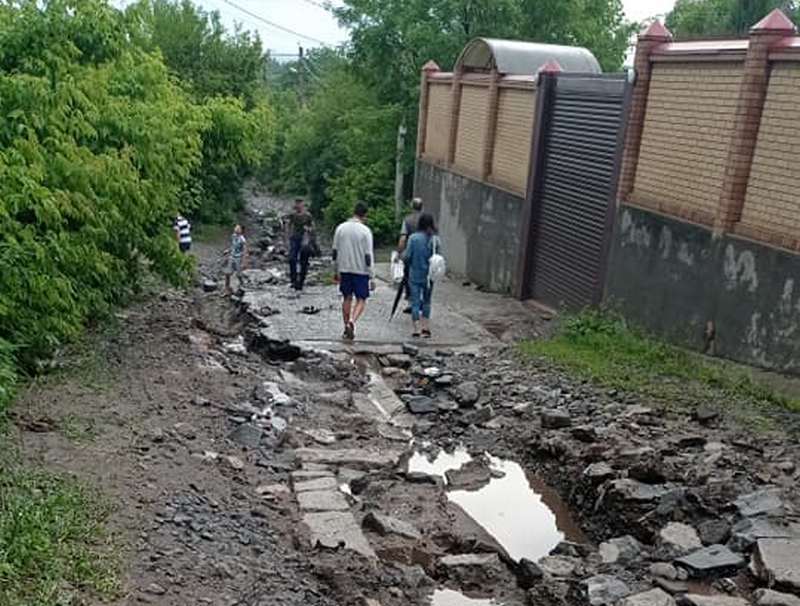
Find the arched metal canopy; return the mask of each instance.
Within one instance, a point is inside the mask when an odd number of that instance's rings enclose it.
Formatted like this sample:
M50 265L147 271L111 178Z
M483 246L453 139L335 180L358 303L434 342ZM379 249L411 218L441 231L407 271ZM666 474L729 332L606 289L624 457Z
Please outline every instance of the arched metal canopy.
M597 60L589 50L579 47L496 39L478 38L468 43L460 55L456 63L456 71L479 71L496 69L502 75L535 75L541 67L550 60L556 60L563 71L598 74L603 71Z

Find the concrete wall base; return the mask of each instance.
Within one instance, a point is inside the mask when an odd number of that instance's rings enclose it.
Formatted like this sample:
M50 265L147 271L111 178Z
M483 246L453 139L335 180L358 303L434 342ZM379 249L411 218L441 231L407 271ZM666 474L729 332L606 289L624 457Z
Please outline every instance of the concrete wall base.
M490 291L497 292L510 292L515 281L520 247L520 224L524 202L523 198L478 181L448 171L417 159L415 194L423 199L426 211L434 215L442 240L449 272L464 277Z
M714 237L709 229L622 204L618 213L606 290L606 299L637 323L684 346L700 351L710 347L710 353L745 363L783 372L800 373L800 256L729 235ZM714 339L709 343L709 326L713 327Z

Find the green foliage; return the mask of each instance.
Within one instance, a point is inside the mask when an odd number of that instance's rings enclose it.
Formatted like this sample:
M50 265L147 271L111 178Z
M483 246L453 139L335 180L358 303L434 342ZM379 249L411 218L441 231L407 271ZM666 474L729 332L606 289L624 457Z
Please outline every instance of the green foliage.
M76 483L42 472L22 470L10 461L7 449L0 461L0 603L10 606L47 606L71 603L66 587L109 597L118 590L118 582L113 559L106 553L100 554L98 546L104 534L102 523L108 512L90 496L87 490ZM9 444L0 444L5 449Z
M702 401L718 393L729 403L739 400L748 404L767 405L800 411L800 401L780 394L765 383L754 379L750 371L696 354L667 344L626 323L622 317L609 311L587 310L575 315L567 316L561 320L557 334L550 340L524 342L520 349L525 355L544 358L607 387L642 393L673 403L681 400Z
M179 193L200 163L205 116L171 80L161 60L129 43L118 13L99 0L55 0L41 6L32 0L0 8L0 201L0 337L15 345L18 361L28 366L64 341L77 335L87 319L105 312L140 282L143 262L163 277L176 282L185 277L189 262L176 252L171 228Z
M745 36L751 27L775 8L781 8L788 16L796 18L798 11L798 2L783 0L678 0L666 19L666 25L677 38L692 38L714 36Z
M233 96L243 100L249 109L264 97L264 80L267 62L258 34L237 30L229 35L221 23L219 12L206 12L188 0L142 0L126 8L126 18L132 35L138 45L151 51L160 50L170 71L189 87L198 99L219 96Z
M353 75L344 65L340 64L324 75L319 81L307 106L301 109L292 122L285 141L285 155L282 175L285 182L299 184L310 193L313 211L323 213L329 227L351 216L355 203L361 199L370 206L370 223L377 227L376 240L386 236L385 209L393 207L394 157L385 152L394 148L398 116L397 107L381 104L372 90Z
M9 343L0 338L0 430L3 422L3 414L9 405L14 394L14 390L16 381L15 362L13 354L13 349Z
M203 147L202 162L192 180L198 196L191 207L195 212L195 216L202 221L219 223L232 221L236 212L242 209L241 190L245 179L268 163L273 151L275 136L275 118L271 108L266 102L261 102L247 112L242 101L232 97L216 97L208 100L203 107L208 120L207 126L202 135Z
M268 63L258 35L237 30L232 34L226 33L217 12L206 12L188 0L141 0L126 9L125 20L135 44L150 51L160 53L173 76L178 79L196 103L203 106L203 115L206 122L202 132L202 163L194 172L183 188L180 199L182 211L191 214L196 221L230 222L242 206L241 191L244 180L251 175L266 175L271 162L276 138L276 118L268 100L265 75Z
M411 118L415 109L421 66L431 58L445 69L450 69L466 42L478 36L518 39L540 42L587 46L596 56L606 70L616 70L622 65L632 25L625 21L621 0L410 0L401 3L390 0L345 0L342 7L333 9L341 23L351 29L351 54L356 67L370 83L377 86L383 100L402 104Z

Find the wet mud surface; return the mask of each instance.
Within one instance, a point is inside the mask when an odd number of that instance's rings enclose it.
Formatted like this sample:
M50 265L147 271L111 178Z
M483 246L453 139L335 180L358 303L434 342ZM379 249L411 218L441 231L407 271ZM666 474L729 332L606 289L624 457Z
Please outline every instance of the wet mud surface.
M17 437L28 460L85 479L115 505L111 525L119 543L124 589L114 604L450 606L713 604L731 606L760 603L767 585L789 597L799 594L798 445L781 432L757 434L728 422L723 410L665 409L630 396L600 390L549 369L521 362L507 340L547 333L549 318L511 303L491 325L480 321L497 300L452 284L443 296L444 322L461 322L429 345L405 343L405 317L387 329L378 301L366 312L376 318L364 326L364 341L349 345L338 340L336 291L326 282L327 264L315 260L307 294L290 293L275 214L284 201L254 196L247 221L254 263L234 301L220 296L223 241L197 245L198 283L186 292L165 290L121 313L119 330L97 337L95 369L58 375L30 386L17 407ZM82 437L60 430L66 420L92 430ZM30 431L31 421L52 419L50 431ZM514 318L528 313L513 336ZM391 296L389 284L375 298Z

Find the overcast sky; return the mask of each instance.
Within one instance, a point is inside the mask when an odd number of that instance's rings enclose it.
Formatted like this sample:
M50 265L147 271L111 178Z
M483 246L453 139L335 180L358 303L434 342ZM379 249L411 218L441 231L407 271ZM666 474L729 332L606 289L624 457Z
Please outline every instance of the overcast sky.
M206 9L219 11L226 25L231 26L237 21L246 29L257 30L260 34L265 46L275 54L288 53L297 53L298 44L308 47L318 46L320 42L335 45L348 39L346 32L338 27L336 20L322 8L323 0L194 0ZM668 12L674 4L675 0L623 0L627 16L631 19L637 21ZM258 17L295 32L289 33L262 21ZM117 4L125 5L131 0L117 0ZM234 4L252 14L248 14L232 5Z

